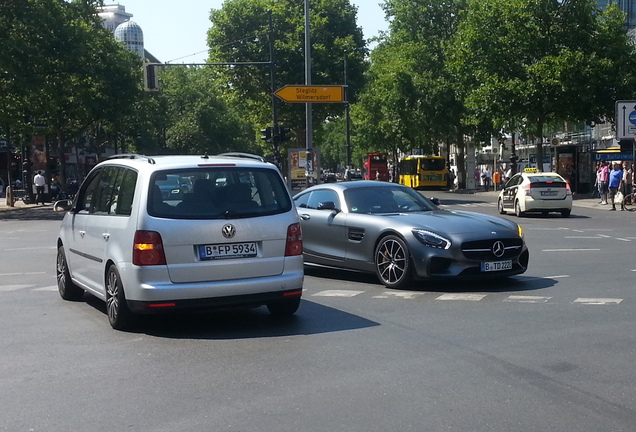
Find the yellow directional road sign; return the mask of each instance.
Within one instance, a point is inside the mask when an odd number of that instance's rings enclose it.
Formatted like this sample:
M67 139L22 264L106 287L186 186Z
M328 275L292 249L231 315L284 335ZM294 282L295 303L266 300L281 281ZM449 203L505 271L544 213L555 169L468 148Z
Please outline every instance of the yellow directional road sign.
M283 101L291 103L340 103L344 102L344 86L317 86L295 85L286 85L275 92L275 95Z

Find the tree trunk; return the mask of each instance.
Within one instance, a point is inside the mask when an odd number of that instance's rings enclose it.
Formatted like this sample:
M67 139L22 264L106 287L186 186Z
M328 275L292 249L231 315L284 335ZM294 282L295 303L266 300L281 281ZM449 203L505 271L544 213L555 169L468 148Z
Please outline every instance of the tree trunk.
M458 189L466 189L466 179L465 156L465 148L463 128L459 127L457 129L457 147L458 151L456 163L457 168L458 182Z
M536 144L537 170L539 172L543 172L543 119L540 117L537 121L537 136L538 140Z

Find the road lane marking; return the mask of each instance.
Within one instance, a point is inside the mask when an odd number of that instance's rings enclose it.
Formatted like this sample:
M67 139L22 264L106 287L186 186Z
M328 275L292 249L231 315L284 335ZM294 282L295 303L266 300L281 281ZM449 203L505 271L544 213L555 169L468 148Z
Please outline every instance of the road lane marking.
M48 273L46 272L21 272L17 273L4 273L0 274L0 277L10 276L14 276L33 275L40 275Z
M51 285L53 286L42 287L34 289L34 291L49 291L53 292L58 291L58 289L57 285Z
M597 248L581 249L575 248L571 248L569 249L545 249L541 251L544 252L569 252L588 251L598 251L602 250Z
M570 239L599 239L602 237L596 236L566 236L563 238Z
M503 301L506 302L531 303L545 303L549 301L553 297L539 296L530 296L516 295L512 295Z
M32 285L0 285L0 291L4 292L15 291L23 289L32 287Z
M452 294L444 294L436 298L436 300L449 301L480 301L488 295L476 294L456 294L450 293Z
M342 290L325 290L312 295L312 296L325 297L352 297L356 296L365 292L365 291Z
M573 303L577 303L589 305L601 305L616 304L620 304L622 301L622 299L604 298L577 298Z
M47 247L33 247L13 248L9 248L3 250L5 251L13 251L32 250L52 249L57 249L57 247L55 246L51 246Z
M391 292L385 291L383 295L374 296L371 298L377 298L375 299L384 298L396 298L409 299L413 299L420 296L424 294L425 293L419 292Z

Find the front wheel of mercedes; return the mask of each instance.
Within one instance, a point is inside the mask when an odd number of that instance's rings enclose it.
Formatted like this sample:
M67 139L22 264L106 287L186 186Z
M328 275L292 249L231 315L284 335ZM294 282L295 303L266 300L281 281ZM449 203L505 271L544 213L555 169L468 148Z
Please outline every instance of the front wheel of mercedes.
M411 282L412 267L411 262L410 253L406 244L400 237L393 235L388 235L380 240L375 250L375 269L377 277L386 287L397 289L407 287Z

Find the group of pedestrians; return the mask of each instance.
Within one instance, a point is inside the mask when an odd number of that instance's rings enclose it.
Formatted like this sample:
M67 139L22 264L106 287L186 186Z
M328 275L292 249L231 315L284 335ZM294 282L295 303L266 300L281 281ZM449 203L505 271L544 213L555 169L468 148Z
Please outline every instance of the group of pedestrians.
M633 182L633 169L628 162L615 162L611 165L606 161L597 163L595 188L599 191L601 205L608 205L608 198L611 205L610 211L616 211L616 204L620 204L620 211L626 210L625 204L631 204L632 200Z

